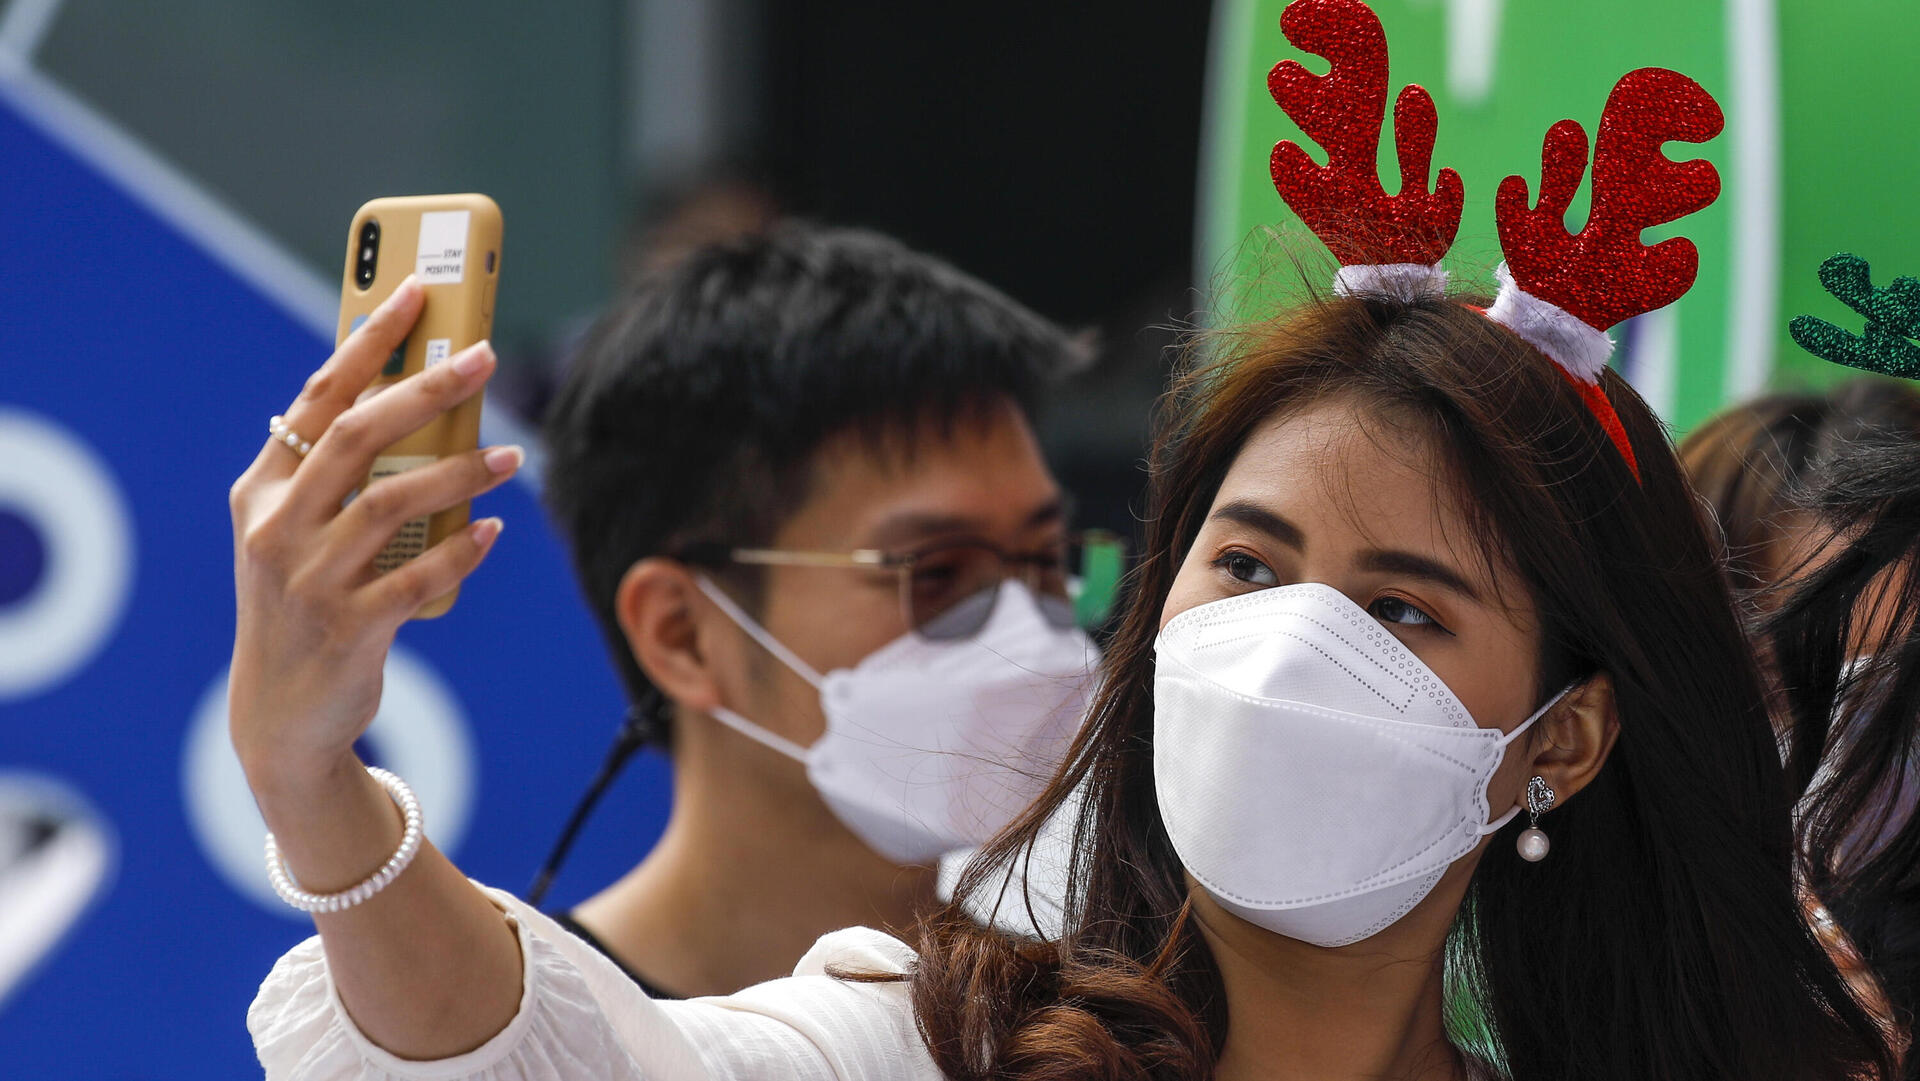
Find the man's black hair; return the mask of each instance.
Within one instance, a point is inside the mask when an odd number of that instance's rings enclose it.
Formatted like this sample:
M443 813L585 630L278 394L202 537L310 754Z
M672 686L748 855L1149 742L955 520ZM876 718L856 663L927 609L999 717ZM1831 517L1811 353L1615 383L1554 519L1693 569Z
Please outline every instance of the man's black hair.
M1060 328L957 269L875 233L786 223L760 234L701 248L641 283L602 318L586 340L546 416L548 505L568 540L580 583L634 702L652 701L655 694L633 659L613 609L617 587L632 563L701 542L762 546L809 497L815 453L827 439L853 430L871 438L874 448L909 444L926 425L942 431L969 415L1009 400L1030 418L1043 385L1074 363L1079 347Z

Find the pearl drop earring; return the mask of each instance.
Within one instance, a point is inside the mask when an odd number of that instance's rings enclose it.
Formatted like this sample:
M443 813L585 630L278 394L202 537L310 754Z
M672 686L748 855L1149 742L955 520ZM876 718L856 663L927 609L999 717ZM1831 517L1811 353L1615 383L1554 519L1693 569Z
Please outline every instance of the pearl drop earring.
M1556 794L1543 777L1536 775L1530 779L1527 786L1525 799L1531 825L1517 837L1516 848L1521 858L1529 862L1539 862L1547 856L1550 849L1550 841L1546 834L1538 828L1539 817L1555 806Z

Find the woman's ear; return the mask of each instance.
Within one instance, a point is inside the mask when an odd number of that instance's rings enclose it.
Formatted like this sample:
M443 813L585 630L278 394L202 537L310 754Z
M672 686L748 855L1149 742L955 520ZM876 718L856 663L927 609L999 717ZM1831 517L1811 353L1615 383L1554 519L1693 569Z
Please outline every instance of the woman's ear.
M1618 736L1619 726L1611 675L1600 671L1572 690L1540 722L1540 736L1535 740L1531 774L1541 776L1555 792L1556 802L1563 802L1587 786L1606 762Z
M678 561L648 557L630 566L616 590L614 610L632 656L648 679L668 699L692 710L707 712L722 702L711 664L711 650L702 638L702 621L696 617L702 595L692 573Z

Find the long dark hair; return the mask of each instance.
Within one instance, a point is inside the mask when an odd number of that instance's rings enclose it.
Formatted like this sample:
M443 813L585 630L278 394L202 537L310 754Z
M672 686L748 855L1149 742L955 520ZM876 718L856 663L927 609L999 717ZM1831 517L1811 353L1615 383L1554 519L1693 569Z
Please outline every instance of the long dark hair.
M1920 443L1910 431L1894 428L1865 434L1826 462L1800 500L1829 530L1829 541L1792 582L1764 628L1789 712L1787 771L1791 791L1804 794L1799 813L1799 845L1808 887L1825 903L1879 981L1901 1029L1910 1030L1920 1003L1920 824L1913 812L1920 782L1920 573ZM1920 1077L1920 1060L1908 1059L1907 1077ZM1876 625L1879 642L1867 640L1868 624Z
M1920 439L1920 396L1909 385L1885 378L1863 377L1846 381L1826 393L1792 392L1768 394L1721 411L1691 433L1679 444L1678 453L1689 479L1710 511L1709 537L1722 543L1723 566L1737 595L1764 591L1787 566L1783 543L1791 532L1789 516L1797 511L1808 485L1819 477L1830 462L1864 438L1881 432Z
M1510 826L1485 849L1447 950L1448 980L1484 1023L1485 1058L1514 1078L1691 1081L1889 1077L1893 1055L1801 918L1794 890L1788 802L1757 675L1661 423L1616 375L1604 381L1639 458L1639 484L1561 373L1518 339L1454 298L1413 303L1345 298L1312 302L1275 321L1208 337L1204 348L1215 361L1190 365L1164 400L1152 466L1145 550L1128 609L1107 653L1105 682L1085 730L1043 799L967 868L954 904L925 924L912 994L922 1036L952 1079L1207 1078L1229 1031L1220 973L1188 915L1184 874L1158 814L1153 785L1153 648L1163 601L1228 467L1261 421L1335 395L1349 395L1386 421L1410 423L1443 455L1490 558L1516 568L1532 594L1544 633L1539 686L1591 671L1612 674L1622 732L1609 761L1588 788L1546 819L1554 854L1540 865L1519 861ZM1079 799L1062 936L1043 942L981 929L970 920L1032 848L1049 817Z

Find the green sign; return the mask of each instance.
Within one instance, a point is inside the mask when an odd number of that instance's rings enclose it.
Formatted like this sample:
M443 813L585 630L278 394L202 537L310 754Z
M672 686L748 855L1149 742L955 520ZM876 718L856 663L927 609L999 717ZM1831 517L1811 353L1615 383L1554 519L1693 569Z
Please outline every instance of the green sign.
M1462 173L1467 207L1448 265L1456 281L1484 287L1500 257L1492 206L1500 179L1519 174L1538 195L1541 141L1553 122L1572 117L1592 135L1613 82L1634 67L1667 67L1694 77L1719 99L1728 119L1724 133L1708 144L1668 143L1670 158L1706 158L1721 170L1722 196L1712 207L1648 234L1647 241L1685 234L1701 247L1700 279L1680 302L1617 327L1615 362L1668 420L1682 431L1724 404L1770 388L1822 384L1848 373L1800 351L1786 334L1788 318L1806 312L1852 328L1859 321L1821 288L1815 272L1827 255L1849 249L1873 263L1877 278L1920 273L1920 217L1908 208L1920 171L1910 71L1920 53L1920 19L1906 0L1614 0L1592 5L1549 0L1377 0L1390 49L1392 95L1412 81L1433 93L1441 122L1433 163ZM1273 144L1289 137L1323 158L1267 95L1266 74L1276 62L1292 57L1321 72L1326 62L1293 48L1278 29L1286 0L1220 0L1216 12L1201 190L1199 273L1206 284L1291 275L1293 257L1326 258L1273 190L1266 170ZM1398 189L1389 115L1383 136L1383 184ZM1577 232L1587 212L1585 188L1568 215Z

